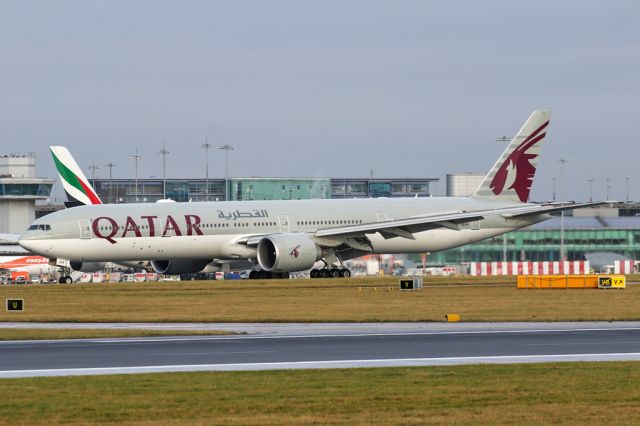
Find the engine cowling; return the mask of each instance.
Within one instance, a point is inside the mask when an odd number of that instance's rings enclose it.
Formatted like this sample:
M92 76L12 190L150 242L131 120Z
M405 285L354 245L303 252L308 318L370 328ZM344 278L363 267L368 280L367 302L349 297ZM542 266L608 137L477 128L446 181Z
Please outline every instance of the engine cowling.
M257 247L257 256L258 262L263 270L267 271L284 272L292 272L305 270L311 268L322 256L322 252L319 246L310 238L306 234L292 233L270 235L260 240Z
M213 259L178 259L176 260L170 260L152 261L151 264L155 272L160 274L173 275L196 273L204 269Z
M105 266L105 262L89 262L71 261L69 265L72 270L83 272L95 272L104 270Z

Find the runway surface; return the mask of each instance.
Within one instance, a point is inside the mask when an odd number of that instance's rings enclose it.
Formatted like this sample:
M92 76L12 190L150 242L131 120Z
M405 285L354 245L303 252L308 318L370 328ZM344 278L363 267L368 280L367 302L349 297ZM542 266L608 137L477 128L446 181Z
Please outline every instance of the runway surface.
M520 323L464 324L402 323L377 324L234 324L247 330L252 327L262 330L250 335L193 337L171 337L0 342L0 377L15 377L137 373L181 371L263 370L272 369L448 365L480 363L524 363L528 362L640 360L640 324L636 322L617 323ZM215 329L224 329L224 324L208 324Z

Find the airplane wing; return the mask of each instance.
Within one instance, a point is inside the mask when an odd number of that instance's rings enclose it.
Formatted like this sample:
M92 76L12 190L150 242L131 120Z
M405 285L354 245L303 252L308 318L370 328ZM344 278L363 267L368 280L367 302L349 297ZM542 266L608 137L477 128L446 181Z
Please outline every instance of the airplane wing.
M355 239L379 232L385 239L400 237L415 240L414 233L426 231L431 229L444 228L455 230L472 229L472 222L480 220L490 216L501 216L507 219L515 219L527 216L547 214L559 211L602 205L609 202L579 203L534 204L504 208L473 211L459 211L445 212L417 216L401 219L342 226L321 228L314 232L313 236L320 238L333 239L347 239L351 240L349 245L358 245L360 249L367 250L366 245L358 244ZM244 237L236 243L255 246L268 234Z
M20 234L0 234L0 242L7 243L17 243L19 239Z
M591 202L589 203L566 203L548 204L536 206L529 211L525 209L521 212L510 214L503 214L504 217L510 218L514 218L521 217L533 214L545 214L562 211L577 209L587 207L593 207L612 203L610 202Z
M313 234L317 237L327 237L363 236L367 234L380 232L383 237L387 238L401 237L415 240L413 233L439 228L446 228L454 230L466 229L463 227L471 222L498 215L507 219L518 218L533 215L540 215L565 210L601 205L606 203L601 202L597 203L529 205L505 208L466 212L462 211L433 214L396 220L392 220L345 226L324 228L318 230Z

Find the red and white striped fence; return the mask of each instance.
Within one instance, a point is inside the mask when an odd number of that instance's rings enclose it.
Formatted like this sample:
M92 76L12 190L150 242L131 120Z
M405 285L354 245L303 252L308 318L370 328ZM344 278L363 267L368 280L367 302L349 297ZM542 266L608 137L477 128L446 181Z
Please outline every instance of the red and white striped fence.
M634 273L634 267L635 261L633 260L617 260L615 261L614 262L614 273L617 274L629 274Z
M589 261L539 262L470 262L470 275L476 276L525 275L581 275L588 274L590 270L590 266Z

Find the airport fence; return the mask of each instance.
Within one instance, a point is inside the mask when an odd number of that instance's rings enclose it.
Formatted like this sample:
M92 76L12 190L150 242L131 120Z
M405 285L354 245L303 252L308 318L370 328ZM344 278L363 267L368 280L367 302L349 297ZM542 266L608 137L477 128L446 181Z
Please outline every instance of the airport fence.
M525 261L518 262L470 262L470 276L501 276L532 275L581 275L588 274L590 270L590 265L589 261L566 261L562 262L556 261L539 262Z

